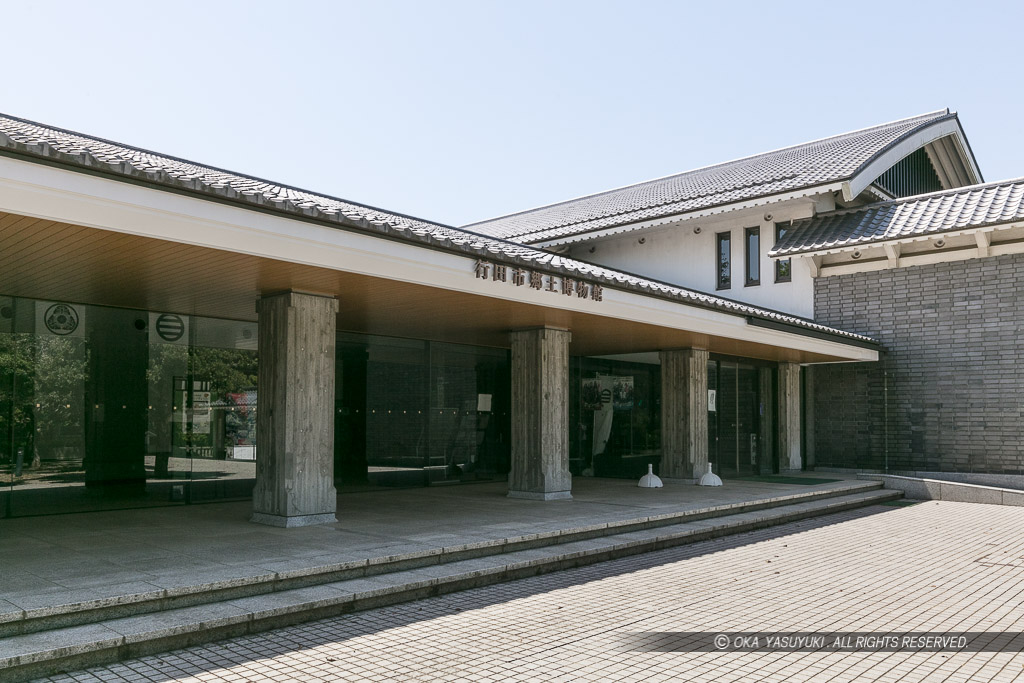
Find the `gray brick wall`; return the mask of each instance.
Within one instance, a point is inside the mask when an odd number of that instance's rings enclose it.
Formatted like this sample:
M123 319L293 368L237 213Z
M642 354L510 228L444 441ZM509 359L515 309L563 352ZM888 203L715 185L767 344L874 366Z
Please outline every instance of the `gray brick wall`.
M808 370L813 392L814 457L817 466L884 468L887 452L889 469L973 472L1024 473L1024 370L1021 333L1024 326L1024 255L1011 255L821 278L815 279L815 316L818 322L877 338L887 349L879 363L814 366Z

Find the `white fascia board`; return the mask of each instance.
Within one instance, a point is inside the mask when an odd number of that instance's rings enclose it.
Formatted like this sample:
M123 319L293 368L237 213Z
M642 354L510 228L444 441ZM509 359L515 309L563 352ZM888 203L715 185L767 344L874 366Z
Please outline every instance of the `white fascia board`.
M845 253L866 249L884 247L888 245L899 245L969 235L1005 230L1024 227L1024 222L1017 220L1012 222L968 228L941 231L886 240L874 241L864 241L841 246L836 246L810 251L805 251L797 253L769 254L769 258L778 259L797 258Z
M959 133L952 138L959 154L962 159L966 160L966 166L970 171L972 176L969 180L968 184L978 184L984 182L984 180L980 170L977 166L975 158L973 154L967 147L966 137L957 119L957 128Z
M946 136L962 137L963 133L956 119L950 118L925 127L904 139L870 162L855 176L849 180L843 191L845 201L852 201L882 174L906 156L932 142ZM964 158L963 163L978 175L972 159ZM958 139L961 155L966 146Z
M537 305L670 328L761 343L856 360L872 360L878 357L874 350L797 334L789 334L748 325L743 317L606 286L603 301L565 297L514 285L475 278L471 267L479 256L455 254L414 244L280 216L35 163L0 156L0 211L265 258Z
M544 249L581 242L588 242L623 233L649 229L655 227L762 206L834 192L842 190L842 182L812 187L784 194L772 195L735 203L718 206L696 211L670 215L648 220L551 240L547 240L528 244L535 247Z
M884 270L897 267L907 267L959 261L986 257L979 253L979 248L960 248L948 250L937 250L929 252L906 254L899 256L897 265L892 265L888 259L877 259L869 261L846 261L838 263L826 264L820 268L820 277ZM1007 244L994 244L987 248L987 256L997 256L1024 253L1024 243L1015 242Z

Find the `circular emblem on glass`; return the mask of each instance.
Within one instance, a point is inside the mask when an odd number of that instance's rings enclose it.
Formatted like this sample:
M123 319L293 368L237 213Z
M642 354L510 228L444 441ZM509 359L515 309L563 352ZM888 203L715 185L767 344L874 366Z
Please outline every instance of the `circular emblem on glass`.
M173 314L161 314L156 321L156 330L159 336L164 340L170 342L175 342L183 337L185 330L185 326L181 317Z
M73 333L77 328L79 324L79 317L74 308L66 304L54 304L47 309L44 315L44 322L47 328L51 333L59 335L67 335Z

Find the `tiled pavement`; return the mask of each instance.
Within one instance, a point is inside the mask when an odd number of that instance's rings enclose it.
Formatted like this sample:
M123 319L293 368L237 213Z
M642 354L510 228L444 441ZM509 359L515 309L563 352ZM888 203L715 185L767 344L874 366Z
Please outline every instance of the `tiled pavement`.
M929 501L908 507L873 507L562 572L326 620L48 679L55 681L209 681L456 680L785 681L911 681L1024 680L1024 654L1013 652L772 652L642 652L621 650L621 634L640 631L840 630L888 632L909 631L1024 631L1024 508Z
M191 586L197 584L301 570L368 557L395 555L447 546L500 539L513 535L550 532L571 527L618 521L826 489L842 489L865 482L842 480L814 486L778 484L752 481L730 481L724 487L671 486L660 489L639 489L634 481L578 477L573 480L573 501L526 501L506 498L507 482L338 495L338 523L286 530L250 523L252 501L6 519L0 520L0 623L4 613ZM828 478L845 479L829 472Z

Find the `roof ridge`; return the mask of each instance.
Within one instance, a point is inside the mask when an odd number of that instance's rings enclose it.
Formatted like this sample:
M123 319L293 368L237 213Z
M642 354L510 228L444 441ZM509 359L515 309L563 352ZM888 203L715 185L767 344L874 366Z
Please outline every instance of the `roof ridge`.
M781 147L725 161L698 167L642 181L631 183L605 190L587 194L560 201L542 205L465 224L461 227L474 226L523 215L545 209L611 194L615 192L712 169L723 167L764 156L811 145L825 141L854 135L918 119L937 118L951 113L948 107L943 109L878 124Z
M272 180L160 152L79 132L0 112L0 117L22 123L104 144L152 155L160 158L205 168L215 172L228 174L289 190L304 193L397 217L408 219L441 227L459 229L454 226L406 214L312 190L306 189Z

